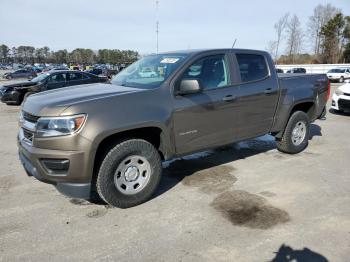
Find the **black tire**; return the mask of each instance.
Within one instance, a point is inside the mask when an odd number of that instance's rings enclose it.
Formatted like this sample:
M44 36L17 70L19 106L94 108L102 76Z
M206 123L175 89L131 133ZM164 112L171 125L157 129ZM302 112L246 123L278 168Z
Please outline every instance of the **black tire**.
M340 83L344 83L344 77L340 77L339 82Z
M125 140L117 144L107 153L99 169L96 181L96 188L99 195L105 202L112 206L122 208L127 208L138 205L149 200L157 188L161 178L162 166L160 155L154 146L148 142L141 139L128 139L130 140ZM128 195L121 191L115 184L114 180L118 167L125 159L135 155L145 158L148 162L150 167L150 172L148 180L140 191L132 195Z
M291 115L289 119L283 135L281 139L277 140L277 149L282 152L290 154L294 154L298 153L302 151L307 147L309 138L310 128L310 122L309 118L306 113L305 113L301 111L296 111ZM299 123L304 123L305 125L305 135L301 143L296 145L292 140L293 140L293 131L297 124L299 125Z
M6 78L7 80L11 80L13 78L11 77L13 76L10 75L6 76Z

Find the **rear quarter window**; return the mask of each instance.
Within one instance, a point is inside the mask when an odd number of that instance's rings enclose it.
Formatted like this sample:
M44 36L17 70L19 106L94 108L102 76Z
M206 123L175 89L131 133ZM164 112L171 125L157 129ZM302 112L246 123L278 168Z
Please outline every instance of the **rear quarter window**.
M266 62L265 57L261 55L251 54L236 54L237 62L238 62L239 70L242 82L248 82L261 80L267 77L269 74L268 66Z

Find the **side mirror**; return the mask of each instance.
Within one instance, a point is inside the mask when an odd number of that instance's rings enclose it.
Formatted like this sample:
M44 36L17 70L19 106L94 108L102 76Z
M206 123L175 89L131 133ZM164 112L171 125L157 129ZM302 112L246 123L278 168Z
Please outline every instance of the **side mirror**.
M198 80L196 79L185 79L181 80L177 93L177 95L182 95L198 93L202 91L202 89Z

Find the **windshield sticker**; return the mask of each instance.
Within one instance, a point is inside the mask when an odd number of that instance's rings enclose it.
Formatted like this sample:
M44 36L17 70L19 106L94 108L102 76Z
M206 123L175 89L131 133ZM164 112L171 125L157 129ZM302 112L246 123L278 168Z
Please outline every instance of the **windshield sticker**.
M175 63L180 59L178 58L163 58L160 63L169 63L170 64Z

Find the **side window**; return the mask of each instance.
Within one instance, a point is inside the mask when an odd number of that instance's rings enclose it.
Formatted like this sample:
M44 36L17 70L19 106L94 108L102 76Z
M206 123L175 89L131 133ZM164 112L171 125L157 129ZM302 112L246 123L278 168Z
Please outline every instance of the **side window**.
M82 79L89 79L90 77L86 74L82 73Z
M210 89L214 89L220 87L224 87L230 84L230 79L229 72L228 61L225 55L214 55L216 56L211 56L203 58L195 62L189 66L180 79L198 79L204 90L205 89L207 90Z
M66 74L54 74L56 75L52 75L49 80L49 83L57 83L66 81Z
M81 73L69 73L69 80L72 81L81 80L83 78Z
M240 72L242 82L248 82L252 81L261 80L266 77L267 77L269 73L267 64L266 63L264 56L260 55L250 54L236 54Z

